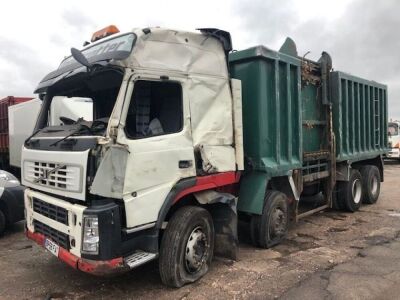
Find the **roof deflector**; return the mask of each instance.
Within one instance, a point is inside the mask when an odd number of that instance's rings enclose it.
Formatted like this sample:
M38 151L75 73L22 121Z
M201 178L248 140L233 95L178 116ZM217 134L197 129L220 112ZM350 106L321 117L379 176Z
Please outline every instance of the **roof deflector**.
M219 40L223 46L225 54L228 69L229 71L228 56L230 51L232 51L232 42L230 33L226 31L215 28L197 28L202 34L211 36Z
M291 56L296 57L298 56L297 49L295 42L289 37L287 37L285 41L281 47L279 51L280 52Z

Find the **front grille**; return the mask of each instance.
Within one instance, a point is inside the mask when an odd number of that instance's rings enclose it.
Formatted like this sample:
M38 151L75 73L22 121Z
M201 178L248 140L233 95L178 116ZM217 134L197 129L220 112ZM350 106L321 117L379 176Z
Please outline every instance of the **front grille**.
M45 186L49 188L53 188L70 191L79 192L81 189L81 168L78 166L72 166L59 163L55 163L24 161L24 175L26 180L39 185Z
M45 237L50 239L61 247L67 250L71 249L70 248L69 237L68 235L57 230L52 228L45 224L40 222L41 221L34 220L33 223L35 232L39 233L44 235Z
M54 205L43 201L36 198L33 198L33 210L37 213L56 221L61 223L65 225L68 225L68 211L65 209Z

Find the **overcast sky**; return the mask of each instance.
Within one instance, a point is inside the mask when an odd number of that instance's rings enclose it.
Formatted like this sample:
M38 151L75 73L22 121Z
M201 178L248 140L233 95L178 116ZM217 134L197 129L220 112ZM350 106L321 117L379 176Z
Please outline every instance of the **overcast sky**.
M63 1L26 1L12 0L2 4L0 23L0 95L31 96L36 85L47 73L55 69L63 57L68 54L71 46L80 47L85 40L89 40L93 32L110 24L115 24L123 32L135 27L161 26L178 29L191 30L201 27L217 27L231 32L235 49L240 50L260 43L277 50L288 35L295 40L300 56L311 50L308 57L318 59L323 49L332 55L334 68L349 73L387 84L389 89L389 117L400 119L400 1L394 0L377 1L369 0L338 0L334 1L312 0L300 0L276 1L272 0L232 1L224 0L180 1L174 0L160 1L79 1L75 0Z

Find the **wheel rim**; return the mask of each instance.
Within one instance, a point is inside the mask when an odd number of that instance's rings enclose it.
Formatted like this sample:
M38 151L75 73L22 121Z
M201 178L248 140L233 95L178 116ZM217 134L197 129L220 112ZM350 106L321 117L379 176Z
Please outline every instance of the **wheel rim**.
M281 207L277 206L271 213L270 230L270 236L271 238L280 237L284 235L286 231L287 220L286 219L284 210Z
M204 232L202 227L198 226L199 227L194 228L189 237L186 245L185 256L185 262L186 270L190 273L195 273L199 271L203 266L206 262L208 257L209 251L209 245L207 237Z
M378 190L378 180L376 176L373 176L371 180L371 191L372 195L376 195L376 194Z
M362 190L361 185L361 181L358 179L357 179L353 182L352 189L352 194L354 203L356 203L356 204L360 203L361 199Z

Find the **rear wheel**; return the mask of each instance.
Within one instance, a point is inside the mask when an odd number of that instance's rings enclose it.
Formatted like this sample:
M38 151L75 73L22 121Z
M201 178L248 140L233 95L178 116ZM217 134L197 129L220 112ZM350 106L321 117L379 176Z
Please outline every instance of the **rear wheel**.
M269 248L278 244L286 237L289 223L288 204L286 195L278 191L268 190L266 193L263 214L260 216L253 216L250 224L253 243L257 246L264 248Z
M363 189L362 202L368 204L373 204L377 202L380 192L380 188L381 178L379 170L376 166L370 165L366 165L368 166L363 166L360 170L362 181Z
M6 218L3 212L0 209L0 234L1 236L4 232L6 227Z
M193 282L197 280L207 273L210 264L213 256L214 240L214 229L211 216L208 211L202 208L194 206L187 206L178 210L169 221L163 236L161 244L159 264L160 275L163 283L168 286L173 287L180 287L187 283Z
M340 202L340 207L342 207L346 210L350 212L355 212L360 208L363 191L362 182L362 178L360 173L358 170L352 169L350 175L349 181L343 182L338 182L338 199L336 200Z

